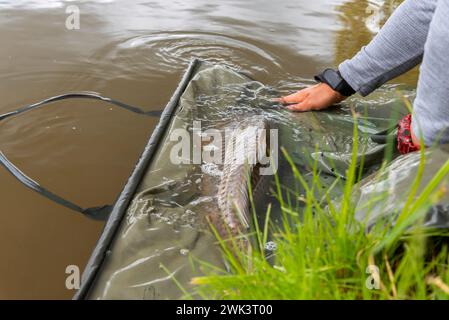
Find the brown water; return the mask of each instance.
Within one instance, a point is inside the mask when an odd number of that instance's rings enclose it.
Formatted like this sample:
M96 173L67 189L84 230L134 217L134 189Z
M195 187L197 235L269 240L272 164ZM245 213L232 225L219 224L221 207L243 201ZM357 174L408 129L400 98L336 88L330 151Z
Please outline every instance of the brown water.
M161 1L114 1L0 0L0 113L55 95L73 91L90 90L150 110L159 110L166 104L190 59L197 57L239 68L258 80L286 91L293 90L308 83L310 78L325 66L333 66L352 55L373 36L378 21L382 22L391 9L381 1L305 0ZM157 118L148 118L116 109L104 103L79 101L57 103L1 123L0 150L8 156L26 173L48 188L73 201L87 207L113 202L123 186L157 122ZM84 266L103 226L50 202L25 188L0 167L0 253L0 298L70 298L74 292L65 289L66 265ZM81 30L66 30L66 5L79 5L81 16ZM415 70L396 81L415 86L417 74ZM381 12L374 16L367 8L370 3Z

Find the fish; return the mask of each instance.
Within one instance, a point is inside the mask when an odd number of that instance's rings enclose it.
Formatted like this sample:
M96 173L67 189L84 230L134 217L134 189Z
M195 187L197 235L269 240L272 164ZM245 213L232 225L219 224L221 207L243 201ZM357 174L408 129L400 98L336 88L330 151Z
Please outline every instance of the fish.
M223 161L221 178L218 184L217 200L218 210L209 216L214 227L223 239L234 238L245 238L244 243L248 242L245 235L250 228L252 220L251 195L254 199L253 203L261 203L263 195L267 192L269 185L269 177L261 174L261 168L270 164L270 137L269 133L270 127L268 121L261 115L256 115L228 125L226 129L226 137L222 154Z

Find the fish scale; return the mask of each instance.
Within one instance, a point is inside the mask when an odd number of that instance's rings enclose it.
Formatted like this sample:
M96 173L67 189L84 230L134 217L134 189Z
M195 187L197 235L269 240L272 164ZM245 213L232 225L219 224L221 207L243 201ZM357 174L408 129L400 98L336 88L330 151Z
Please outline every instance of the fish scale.
M242 235L250 226L250 209L249 184L254 190L258 189L258 184L264 180L260 178L259 170L260 166L258 155L266 155L268 149L266 135L260 134L261 130L268 131L268 125L263 116L254 116L231 126L233 131L226 144L223 154L224 163L223 168L223 173L218 188L217 200L219 209L219 214L224 226L217 228L223 238L230 236L236 237Z

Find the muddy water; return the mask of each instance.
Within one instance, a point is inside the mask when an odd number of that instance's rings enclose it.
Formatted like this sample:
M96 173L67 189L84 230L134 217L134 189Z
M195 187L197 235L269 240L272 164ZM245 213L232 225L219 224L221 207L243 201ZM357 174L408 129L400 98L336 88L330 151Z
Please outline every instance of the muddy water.
M190 59L195 57L236 67L258 80L286 91L292 90L310 83L310 78L324 66L332 66L351 56L370 39L391 9L380 1L307 0L207 1L203 0L177 1L99 0L95 1L25 0L0 0L0 113L55 95L73 91L90 90L151 110L159 110L165 105ZM148 118L116 109L102 102L66 101L6 121L0 124L0 150L10 157L23 171L57 193L83 206L100 205L113 202L123 186L158 119ZM0 298L69 298L73 293L65 288L65 269L67 265L84 266L103 227L102 223L90 221L27 190L0 168ZM66 30L66 6L76 4L80 10L80 30ZM416 69L397 81L414 85L417 75Z

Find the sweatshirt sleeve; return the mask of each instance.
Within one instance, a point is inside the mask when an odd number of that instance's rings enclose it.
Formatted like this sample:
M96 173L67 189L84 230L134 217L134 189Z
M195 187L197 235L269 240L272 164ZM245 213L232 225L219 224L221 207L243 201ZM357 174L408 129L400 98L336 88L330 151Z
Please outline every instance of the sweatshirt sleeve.
M428 33L430 24L438 1L446 1L444 0L406 0L400 5L372 41L351 59L343 62L339 67L339 71L352 88L363 96L367 95L388 81L404 73L419 64L422 60L424 48Z

